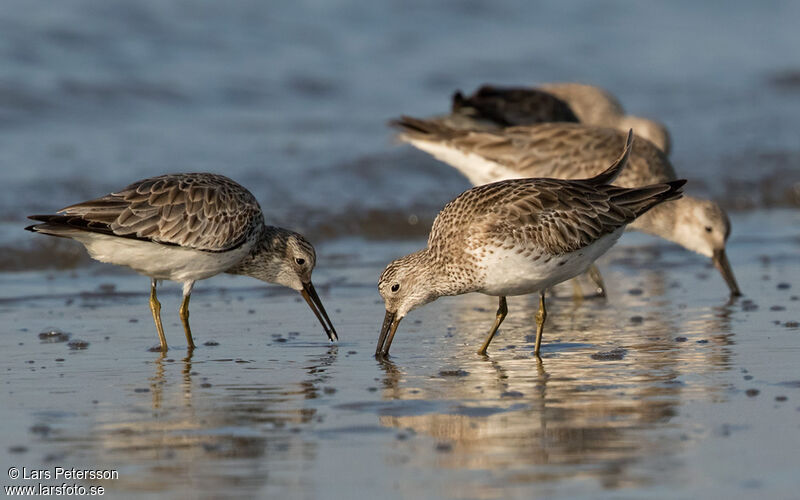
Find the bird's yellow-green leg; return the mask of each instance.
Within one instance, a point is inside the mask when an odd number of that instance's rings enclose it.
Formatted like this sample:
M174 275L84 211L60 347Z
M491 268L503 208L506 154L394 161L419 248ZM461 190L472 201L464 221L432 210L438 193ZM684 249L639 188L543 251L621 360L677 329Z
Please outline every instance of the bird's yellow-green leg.
M576 277L569 281L571 281L573 285L573 300L578 307L583 301L584 295L583 290L579 281L580 281L578 277Z
M164 332L160 313L161 309L161 305L157 298L156 291L156 280L152 278L151 283L150 307L159 337L162 352L166 352L168 348Z
M189 303L194 281L189 281L184 283L183 290L183 299L179 310L179 314L184 330L186 336L188 349L191 350L195 348L195 344L194 344L189 323Z
M537 329L536 335L534 355L539 356L541 341L542 340L543 326L546 319L547 315L545 304L545 292L541 290L540 294L539 309L536 315Z
M185 295L182 302L181 306L179 310L179 315L183 326L187 341L187 345L189 349L194 349L195 345L193 341L191 330L189 323L189 311L188 307L189 305L190 295Z
M477 353L484 356L489 345L508 312L507 308L506 297L502 296L499 299L499 304L495 321L485 341L482 346Z
M597 287L599 296L604 298L607 296L604 281L596 265L593 263L588 270L588 274L590 278L595 284Z

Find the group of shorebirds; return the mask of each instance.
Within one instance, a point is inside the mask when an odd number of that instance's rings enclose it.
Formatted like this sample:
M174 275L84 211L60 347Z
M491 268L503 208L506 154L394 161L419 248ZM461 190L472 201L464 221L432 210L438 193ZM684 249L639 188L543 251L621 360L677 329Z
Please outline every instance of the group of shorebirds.
M713 201L686 196L669 160L670 139L666 127L655 121L627 115L618 101L603 89L583 84L561 83L532 88L502 88L485 85L469 96L455 92L450 114L421 119L404 116L390 123L400 130L399 138L460 170L475 186L448 203L435 218L425 249L392 261L382 273L377 286L387 308L375 355L386 357L400 322L409 311L442 297L477 292L500 298L496 319L478 352L483 355L507 313L506 296L540 293L534 353L539 355L546 314L545 294L552 286L587 272L604 295L603 279L593 263L617 241L627 227L659 236L712 259L734 295L741 294L724 251L731 227L725 212ZM189 302L194 282L222 273L240 274L291 288L302 294L332 342L339 337L310 279L317 260L314 248L300 233L266 224L259 204L248 190L225 176L207 173L166 174L136 182L117 192L63 208L55 214L30 216L40 222L25 229L80 241L95 260L123 265L151 278L150 306L163 352L167 348L156 291L159 280L183 282L183 299L179 312L189 348L195 347L189 323Z

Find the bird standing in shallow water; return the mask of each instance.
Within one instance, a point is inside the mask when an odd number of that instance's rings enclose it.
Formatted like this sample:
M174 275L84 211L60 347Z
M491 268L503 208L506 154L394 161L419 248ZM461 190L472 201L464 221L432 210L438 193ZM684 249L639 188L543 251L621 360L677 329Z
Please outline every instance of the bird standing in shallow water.
M208 173L184 173L163 175L138 181L117 192L64 208L53 215L33 215L28 218L42 222L25 228L34 232L73 239L83 244L93 259L128 267L151 278L150 306L163 352L167 349L156 291L157 281L165 279L183 283L183 300L179 312L189 348L195 348L189 323L189 301L194 282L222 273L240 274L289 287L300 292L318 318L331 342L339 338L310 279L317 259L314 248L303 236L290 230L265 224L262 211L254 196L245 188L227 177Z
M623 188L610 185L628 160L633 136L629 133L624 152L611 167L593 178L572 181L544 178L506 180L469 189L446 205L434 221L426 248L391 262L382 273L378 287L385 302L386 311L376 350L376 357L387 356L399 323L408 312L441 297L477 292L500 297L496 320L478 353L485 354L488 346L507 313L506 297L540 292L540 298L534 354L539 355L544 322L546 318L545 293L552 286L582 273L615 243L629 223L659 203L680 198L685 179L638 188Z
M627 140L625 134L614 129L571 123L549 123L491 131L457 130L446 126L437 120L423 120L405 116L391 123L401 129L400 139L428 153L459 170L474 186L506 179L541 177L567 179L583 179L600 173L616 156ZM728 286L732 296L742 295L725 252L731 226L725 211L715 202L685 195L678 201L659 206L631 224L630 228L675 242L688 249L710 258ZM635 187L677 179L676 173L665 153L646 140L637 140L636 148L631 154L628 167L622 171L617 181L620 186ZM593 278L602 289L602 281L597 271Z

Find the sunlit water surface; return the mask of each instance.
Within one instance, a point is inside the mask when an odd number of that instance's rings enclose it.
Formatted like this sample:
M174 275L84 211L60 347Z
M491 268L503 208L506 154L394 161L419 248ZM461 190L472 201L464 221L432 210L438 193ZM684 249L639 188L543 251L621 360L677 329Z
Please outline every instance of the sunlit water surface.
M115 497L422 498L796 498L800 401L798 302L800 291L800 176L797 132L800 128L799 2L697 3L458 1L221 2L68 0L53 2L8 1L0 9L0 304L0 474L12 466L114 468L121 478L103 483ZM494 317L495 300L478 295L443 299L411 314L402 324L387 364L372 358L383 310L374 283L388 260L420 247L436 210L469 185L458 173L418 152L392 144L385 120L403 113L422 115L444 111L451 92L489 82L518 84L574 79L601 85L618 94L630 112L662 119L673 132L675 166L692 194L713 197L733 212L733 234L728 251L745 297L729 303L724 284L707 260L660 241L629 234L601 262L610 292L609 300L573 303L568 285L551 298L541 364L531 355L536 298L511 298L509 316L485 359L474 354ZM197 285L192 302L192 320L199 348L188 357L176 313L179 290L168 283L161 295L171 351L163 358L147 349L157 342L146 305L147 279L89 261L80 246L23 232L26 217L111 191L141 177L175 171L216 171L235 178L254 192L270 221L301 230L318 246L319 263L314 280L341 334L341 343L331 347L302 299L291 292L224 275ZM66 334L41 340L38 334L54 329ZM86 349L70 349L68 341L88 341Z
M0 447L2 463L46 468L60 465L115 468L121 477L103 484L117 496L241 495L246 497L529 498L533 495L578 498L748 497L754 495L789 498L795 490L800 400L798 297L800 253L797 214L773 211L735 220L759 239L735 238L730 251L746 297L730 302L722 279L701 258L633 234L601 261L611 293L607 302L591 298L575 304L568 285L551 297L541 362L532 356L536 297L510 298L509 315L486 358L474 354L494 317L495 299L479 295L445 298L414 312L401 324L388 362L372 358L383 309L373 283L385 260L423 243L384 244L342 239L319 249L332 259L314 275L325 303L339 328L342 342L331 346L299 295L240 278L220 277L198 285L191 316L199 349L187 354L177 317L179 288L167 287L161 295L171 349L165 356L146 350L158 341L146 307L147 279L97 266L72 274L4 276L3 290L19 284L21 296L0 299L3 380ZM70 338L40 340L38 333L56 327ZM50 340L88 341L86 350Z

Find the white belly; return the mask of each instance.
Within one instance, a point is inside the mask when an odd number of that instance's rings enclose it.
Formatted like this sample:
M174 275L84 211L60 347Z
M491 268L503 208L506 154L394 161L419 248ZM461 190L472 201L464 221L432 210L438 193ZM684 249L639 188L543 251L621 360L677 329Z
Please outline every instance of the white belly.
M452 166L461 172L474 186L495 182L500 180L522 178L520 174L502 165L485 159L477 154L465 153L455 148L443 144L419 140L408 140L412 145L430 154L439 160Z
M525 257L514 249L507 250L495 248L492 254L487 254L478 262L483 271L483 285L476 291L493 296L511 296L528 294L542 291L585 272L592 263L609 249L619 238L623 231L622 227L613 233L603 236L591 245L575 252L552 257L548 261L545 256L535 260L533 255Z
M157 279L164 279L182 282L205 279L228 270L248 253L249 245L245 244L235 250L228 252L214 253L132 239L87 232L77 232L69 236L85 245L91 257L99 261L129 267L141 274Z

